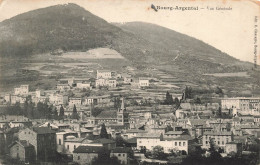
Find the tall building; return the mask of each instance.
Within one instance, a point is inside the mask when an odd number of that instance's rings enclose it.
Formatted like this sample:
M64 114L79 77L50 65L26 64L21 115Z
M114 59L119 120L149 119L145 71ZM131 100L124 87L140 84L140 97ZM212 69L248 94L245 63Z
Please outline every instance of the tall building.
M124 102L124 98L122 98L121 108L118 109L117 114L117 123L121 125L125 125L129 124L129 113L126 112L126 110Z
M47 127L36 127L32 128L28 128L21 130L18 134L19 140L23 140L26 141L34 146L36 154L36 159L42 161L51 161L55 160L56 154L56 132Z

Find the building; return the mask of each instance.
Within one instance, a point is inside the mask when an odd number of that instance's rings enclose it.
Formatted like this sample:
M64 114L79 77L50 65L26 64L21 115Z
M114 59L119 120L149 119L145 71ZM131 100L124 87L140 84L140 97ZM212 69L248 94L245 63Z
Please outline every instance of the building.
M225 150L226 148L225 152L228 154L233 153L231 152L238 154L238 155L242 155L242 143L231 142L227 142L229 143L226 143L226 147Z
M61 132L57 132L56 134L56 138L57 142L56 140L57 146L57 152L65 152L66 150L66 145L64 145L65 140L66 140L70 139L68 137L74 136L75 138L78 137L78 133L74 131L63 131Z
M102 78L107 79L112 78L112 72L111 71L103 70L97 70L97 77L95 78L99 79Z
M73 97L75 98L70 98L69 101L69 106L72 107L75 105L76 107L80 107L82 103L82 99L79 97Z
M102 146L82 146L84 145L77 147L73 152L73 161L80 164L81 165L92 165L92 162L94 158L97 158L100 153L104 150Z
M236 108L238 112L238 113L245 114L259 115L260 113L260 98L255 98L251 97L245 98L247 97L238 97L236 98L226 98L221 100L221 105L222 109L231 109Z
M126 112L126 110L124 102L124 98L122 98L121 107L122 108L118 109L117 114L117 123L120 125L129 125L129 113Z
M20 87L16 88L14 88L14 94L17 95L28 95L29 93L29 85L20 85Z
M214 139L215 144L219 147L221 148L225 148L226 144L233 141L233 137L232 132L205 132L202 137L202 147L205 148L209 148L210 146L210 139Z
M34 162L35 160L35 149L33 145L32 145L27 141L22 140L20 141L16 141L9 146L10 153L10 157L14 159L18 159L24 162Z
M120 163L120 164L125 165L129 164L129 158L128 160L129 154L133 151L129 148L118 147L114 149L113 149L110 154L110 157L117 157Z
M140 88L144 87L148 87L150 84L149 83L149 79L145 78L139 78L139 86Z
M34 127L30 129L28 128L26 128L22 130L18 133L18 137L20 141L23 140L28 142L32 145L34 146L37 160L47 161L51 161L55 159L56 155L56 132L47 127Z
M152 150L153 148L154 147L158 145L158 143L159 145L161 140L162 142L163 138L162 133L161 135L159 134L160 135L156 134L152 134L146 133L148 134L144 134L137 136L137 149L139 149L140 150L146 148L144 149Z
M96 80L95 84L96 88L103 87L115 88L117 84L117 80L113 78L106 79L104 78L100 78Z
M70 86L67 84L57 84L56 88L57 86L57 90L62 91L66 91L70 89Z
M74 136L67 136L67 137L64 141L64 146L66 155L67 154L72 154L75 149L82 144L82 142L86 139L84 138L77 138Z

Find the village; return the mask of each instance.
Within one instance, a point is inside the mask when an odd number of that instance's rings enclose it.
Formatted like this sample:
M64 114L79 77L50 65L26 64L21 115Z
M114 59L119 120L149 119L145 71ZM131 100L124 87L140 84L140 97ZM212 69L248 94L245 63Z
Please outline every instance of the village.
M54 89L48 90L42 89L30 90L30 85L22 84L16 87L11 92L1 93L0 139L1 145L0 149L2 162L9 162L35 164L42 162L72 164L97 164L103 161L107 161L111 164L180 164L186 161L188 157L196 154L207 158L217 153L222 158L230 158L236 156L242 159L243 155L259 154L260 122L260 97L227 97L221 88L217 87L213 94L206 100L201 98L199 94L194 94L194 90L191 86L179 87L169 84L161 78L134 76L132 72L116 72L108 70L96 70L91 78L73 77L59 79Z

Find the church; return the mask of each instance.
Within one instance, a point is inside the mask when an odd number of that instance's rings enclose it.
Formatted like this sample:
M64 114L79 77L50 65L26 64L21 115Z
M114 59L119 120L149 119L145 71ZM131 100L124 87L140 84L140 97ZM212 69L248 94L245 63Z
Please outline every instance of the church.
M104 123L107 125L107 124L112 125L129 126L129 114L126 110L124 102L124 98L122 98L121 107L117 110L107 110L103 111L98 115L96 116L95 120L95 124L99 124L97 125Z

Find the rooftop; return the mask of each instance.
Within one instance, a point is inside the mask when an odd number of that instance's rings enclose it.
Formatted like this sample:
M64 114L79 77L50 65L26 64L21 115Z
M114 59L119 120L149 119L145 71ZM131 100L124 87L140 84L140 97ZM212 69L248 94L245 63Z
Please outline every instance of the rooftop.
M47 127L34 127L33 130L35 132L38 134L55 134L56 132Z
M80 146L76 148L73 152L74 153L98 153L102 151L103 149L103 147L99 146Z

